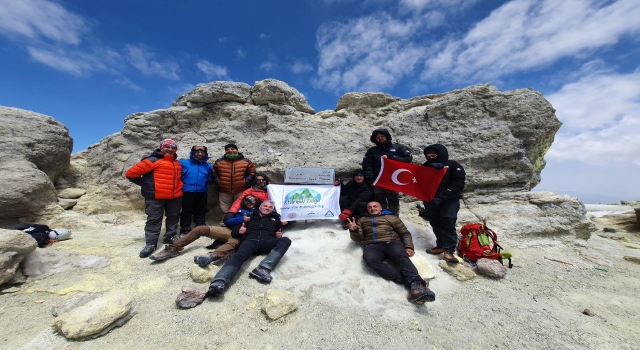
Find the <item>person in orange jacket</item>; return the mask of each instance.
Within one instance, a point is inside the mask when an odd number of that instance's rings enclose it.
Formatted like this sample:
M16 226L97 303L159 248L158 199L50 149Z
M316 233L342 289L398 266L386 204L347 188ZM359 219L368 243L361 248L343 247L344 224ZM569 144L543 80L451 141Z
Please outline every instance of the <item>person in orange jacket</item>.
M229 212L231 205L240 198L243 191L251 186L256 175L256 169L253 163L241 153L239 153L237 144L227 144L225 147L225 154L214 162L213 169L213 181L218 186L219 196L219 205L223 215Z
M147 216L145 227L145 237L146 245L139 254L140 258L147 258L155 251L161 231L163 215L166 216L164 242L169 244L178 239L177 232L181 205L183 184L181 180L181 165L176 154L178 147L176 142L170 139L166 139L160 142L160 148L155 150L150 156L144 158L129 169L125 174L128 179L141 187L141 193L145 200L145 212Z

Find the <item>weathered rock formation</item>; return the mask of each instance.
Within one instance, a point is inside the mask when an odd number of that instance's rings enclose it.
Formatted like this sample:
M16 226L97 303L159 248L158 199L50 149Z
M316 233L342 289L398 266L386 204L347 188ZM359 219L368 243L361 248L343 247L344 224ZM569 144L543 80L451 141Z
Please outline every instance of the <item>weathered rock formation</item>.
M528 192L540 181L540 173L545 163L543 158L561 124L555 116L553 107L538 92L528 89L501 92L489 85L480 85L441 94L402 99L381 93L348 93L338 101L336 109L315 113L298 91L277 80L263 80L252 87L244 83L216 82L198 85L194 90L178 98L171 108L129 115L122 131L106 137L100 142L73 156L70 167L58 181L58 187L74 187L86 190L87 194L79 198L73 210L91 214L112 213L142 209L143 203L138 187L129 182L123 175L126 170L157 147L160 140L170 137L179 143L179 157L187 157L192 144L206 144L213 159L223 155L223 145L231 142L239 145L241 152L252 160L258 169L270 175L275 182L282 182L285 166L335 167L337 177L348 178L353 170L360 166L365 151L373 145L369 140L371 130L382 127L389 129L395 142L402 143L414 152L414 163L424 162L422 148L433 143L443 143L449 148L451 157L464 165L468 175L465 193L465 208L471 212L470 221L488 216L493 226L514 234L542 234L559 233L588 237L591 227L581 203L570 197ZM217 204L215 191L211 190L211 205ZM405 202L414 200L406 196Z
M3 180L3 184L0 188L0 218L22 217L44 213L51 206L56 204L56 192L53 184L68 167L72 149L73 141L68 132L68 128L52 117L20 109L0 106L0 147L3 151L3 155L0 159L0 176Z
M36 241L28 234L19 230L10 230L0 229L0 285L11 280L18 270L20 264L27 255L36 249L37 245Z

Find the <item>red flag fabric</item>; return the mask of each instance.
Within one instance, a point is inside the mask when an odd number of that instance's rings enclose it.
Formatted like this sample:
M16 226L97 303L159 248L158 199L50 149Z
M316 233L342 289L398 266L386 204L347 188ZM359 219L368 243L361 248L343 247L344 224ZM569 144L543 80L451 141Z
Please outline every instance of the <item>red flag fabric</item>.
M439 170L431 167L397 161L385 158L382 158L382 166L379 174L373 185L379 187L407 194L425 201L430 201L435 195L437 189L448 168L444 168Z

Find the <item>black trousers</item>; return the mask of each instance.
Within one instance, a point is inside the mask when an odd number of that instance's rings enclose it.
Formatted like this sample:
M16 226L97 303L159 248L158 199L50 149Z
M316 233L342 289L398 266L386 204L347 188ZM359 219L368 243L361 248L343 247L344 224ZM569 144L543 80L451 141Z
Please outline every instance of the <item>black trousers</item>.
M147 215L147 220L145 226L145 240L147 245L157 245L162 225L163 216L166 216L165 225L165 237L173 237L177 232L180 209L182 197L171 199L172 200L154 199L145 199L145 212Z
M208 194L205 192L184 192L182 199L182 209L180 215L180 233L188 233L191 229L192 216L195 226L200 226L205 225L205 215L208 211L208 205L207 200Z
M433 207L427 204L424 213L431 226L436 237L436 246L441 247L447 252L454 253L456 248L458 238L455 226L457 220L457 216L460 206L459 199L445 199L439 206Z
M367 244L363 249L363 258L369 267L375 270L383 278L403 285L410 286L411 282L418 279L422 280L415 266L408 257L403 243L399 241L394 241L389 243L384 242ZM397 269L383 262L387 258L392 260L398 268Z

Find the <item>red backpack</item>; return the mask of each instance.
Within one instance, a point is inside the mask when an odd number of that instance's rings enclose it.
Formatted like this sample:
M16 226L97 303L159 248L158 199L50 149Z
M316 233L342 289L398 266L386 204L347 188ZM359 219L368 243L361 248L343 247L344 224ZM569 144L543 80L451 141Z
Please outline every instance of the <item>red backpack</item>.
M461 229L462 236L457 245L458 255L467 260L474 263L480 258L484 258L498 260L502 263L502 258L507 258L509 262L508 267L510 268L513 266L511 262L511 254L506 252L501 253L502 248L497 242L497 234L486 226L486 222L484 219L482 224L478 223L464 225Z

